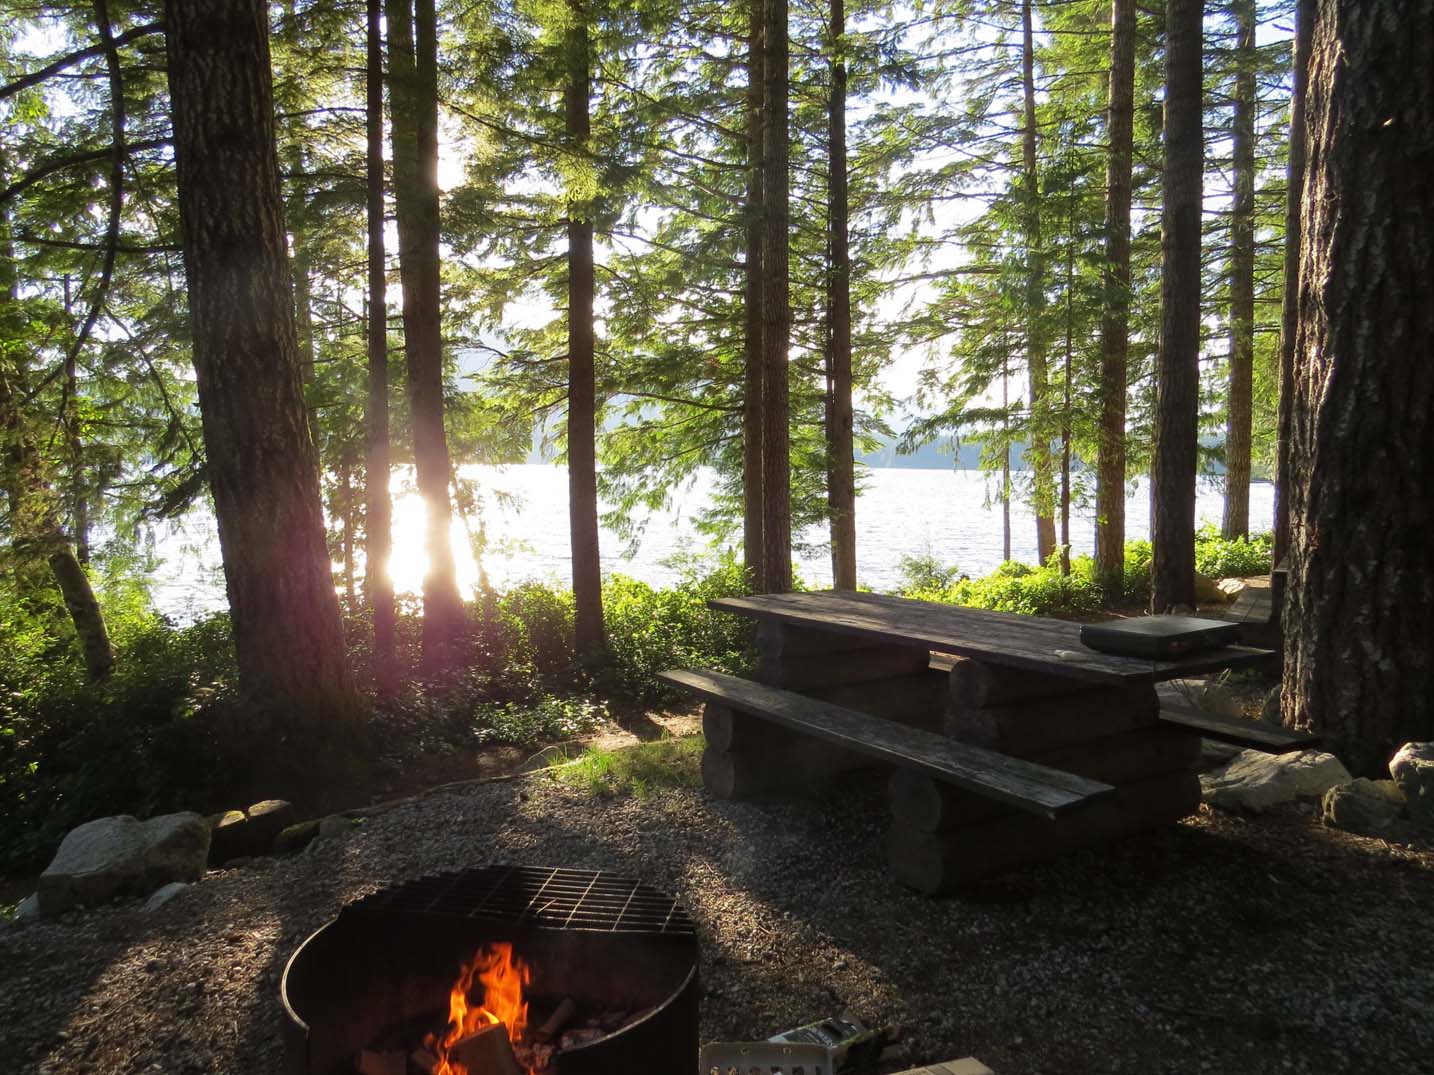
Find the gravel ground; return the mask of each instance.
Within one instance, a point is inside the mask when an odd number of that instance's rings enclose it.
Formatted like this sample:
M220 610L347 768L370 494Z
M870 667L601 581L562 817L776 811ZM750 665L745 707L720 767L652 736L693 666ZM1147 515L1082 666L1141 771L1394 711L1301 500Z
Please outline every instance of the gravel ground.
M416 875L494 860L620 870L680 893L702 931L704 1040L758 1037L834 1013L903 1026L907 1037L885 1059L881 1072L973 1053L1003 1075L1043 1072L1434 1072L1433 851L1327 831L1305 814L1250 820L1203 813L1177 826L988 883L960 898L929 900L897 888L881 866L882 795L870 781L847 784L814 801L744 804L709 802L698 789L677 788L642 799L598 797L539 776L443 791L368 821L350 834L316 844L300 857L211 873L160 912L144 915L134 902L0 929L0 1073L277 1073L281 1065L278 978L287 955L347 899Z

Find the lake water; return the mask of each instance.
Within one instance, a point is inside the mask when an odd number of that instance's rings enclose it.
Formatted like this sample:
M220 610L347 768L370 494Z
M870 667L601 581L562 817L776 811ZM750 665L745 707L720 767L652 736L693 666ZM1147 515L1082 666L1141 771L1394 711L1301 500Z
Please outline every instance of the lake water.
M900 582L902 557L929 553L973 576L990 573L1002 560L1001 506L991 500L997 484L978 471L872 468L866 472L865 489L857 503L858 580L876 589L894 589ZM482 491L487 549L481 564L491 583L500 587L531 578L567 583L569 566L566 468L531 464L502 467L468 466L461 473ZM223 577L212 516L198 511L154 536L160 563L153 579L159 607L181 621L225 606ZM673 582L680 573L672 558L705 551L705 539L694 531L692 519L707 504L712 475L703 473L687 487L673 490L669 510L649 517L638 550L629 558L615 534L602 532L604 572L621 573L658 585ZM399 591L416 592L421 584L423 513L408 475L396 474L393 573ZM1012 557L1034 563L1036 552L1034 521L1029 512L1012 504ZM455 519L453 535L461 587L470 592L480 577L464 522ZM1135 484L1127 502L1127 537L1148 537L1149 494L1146 482ZM798 554L798 572L811 586L831 585L830 556L823 548ZM1254 530L1270 529L1273 517L1273 485L1255 482L1251 487L1251 523ZM1202 478L1197 495L1198 521L1218 524L1223 510L1220 485ZM1093 551L1094 522L1089 508L1073 510L1071 542L1076 555ZM801 534L797 539L816 546L825 536L820 531Z

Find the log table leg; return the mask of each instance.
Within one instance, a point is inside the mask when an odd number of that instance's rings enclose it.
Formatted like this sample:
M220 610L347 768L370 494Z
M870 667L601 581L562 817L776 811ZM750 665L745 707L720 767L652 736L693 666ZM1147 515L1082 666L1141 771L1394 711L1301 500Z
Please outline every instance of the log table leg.
M1109 687L959 659L951 669L945 727L950 737L1111 784L1118 789L1113 796L1053 821L1021 813L916 773L896 770L889 783L892 824L887 843L888 861L897 879L926 893L946 892L977 880L1127 834L1170 824L1195 811L1199 801L1199 737L1158 724L1158 701L1152 684Z
M926 649L872 643L859 637L762 621L758 626L758 681L770 686L793 690L846 707L932 730L939 730L948 690L944 674L929 669L930 655ZM704 712L705 750L702 761L703 785L715 798L734 799L796 791L822 782L840 773L877 764L869 757L789 731L721 705L709 704Z

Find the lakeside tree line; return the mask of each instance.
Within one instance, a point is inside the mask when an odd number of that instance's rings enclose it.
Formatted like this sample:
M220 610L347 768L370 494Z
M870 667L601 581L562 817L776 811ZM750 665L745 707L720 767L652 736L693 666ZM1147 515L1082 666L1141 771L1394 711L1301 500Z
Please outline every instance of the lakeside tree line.
M1194 491L1207 433L1220 433L1228 536L1249 531L1248 478L1257 463L1279 474L1275 556L1291 563L1285 718L1340 734L1351 749L1429 728L1430 551L1427 518L1430 316L1417 297L1427 269L1430 123L1430 4L1168 0L1152 9L1121 0L947 0L932 4L549 0L448 5L431 0L175 0L21 5L0 33L0 393L7 600L36 602L57 587L97 680L115 661L87 575L95 534L122 534L213 497L241 676L252 690L319 717L356 711L334 584L368 612L379 693L399 682L393 587L387 577L392 469L409 465L428 512L421 655L433 675L460 661L468 624L448 536L455 511L482 534L483 491L457 478L456 462L520 460L538 435L569 463L577 649L597 659L603 644L597 513L601 491L620 531L702 465L716 468L720 491L704 525L717 538L736 538L755 589L789 589L793 532L827 526L837 586L857 585L855 449L878 434L979 438L1003 496L1030 500L1043 561L1068 546L1072 502L1096 503L1098 559L1111 592L1119 592L1126 482L1152 476L1155 610L1194 604ZM880 375L894 357L916 349L927 355L917 424L897 431ZM1355 652L1400 675L1347 673ZM1013 444L1025 444L1029 476L1011 470Z

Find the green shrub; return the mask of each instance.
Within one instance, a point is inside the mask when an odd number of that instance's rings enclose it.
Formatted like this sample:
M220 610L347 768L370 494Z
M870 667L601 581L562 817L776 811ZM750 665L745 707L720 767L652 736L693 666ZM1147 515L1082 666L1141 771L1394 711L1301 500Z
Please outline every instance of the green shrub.
M729 555L712 570L684 577L675 587L660 589L624 576L611 576L604 585L604 608L615 688L639 701L671 696L671 691L655 679L655 672L674 667L704 667L740 674L751 668L754 627L746 618L710 609L706 602L716 598L742 595L750 592L744 569Z
M928 546L923 552L901 557L898 563L901 581L898 591L902 596L917 597L929 593L941 593L950 589L962 575L957 566L943 564Z
M1206 526L1196 533L1196 570L1209 578L1242 577L1269 574L1271 569L1272 545L1273 535L1268 533L1254 535L1246 539L1224 539L1213 526Z
M951 601L962 606L1035 615L1068 615L1095 612L1102 606L1102 595L1094 580L1092 563L1085 557L1073 563L1070 576L1062 576L1058 554L1046 565L1039 568L1013 561L1002 563L993 574L982 579L958 581L949 591Z

